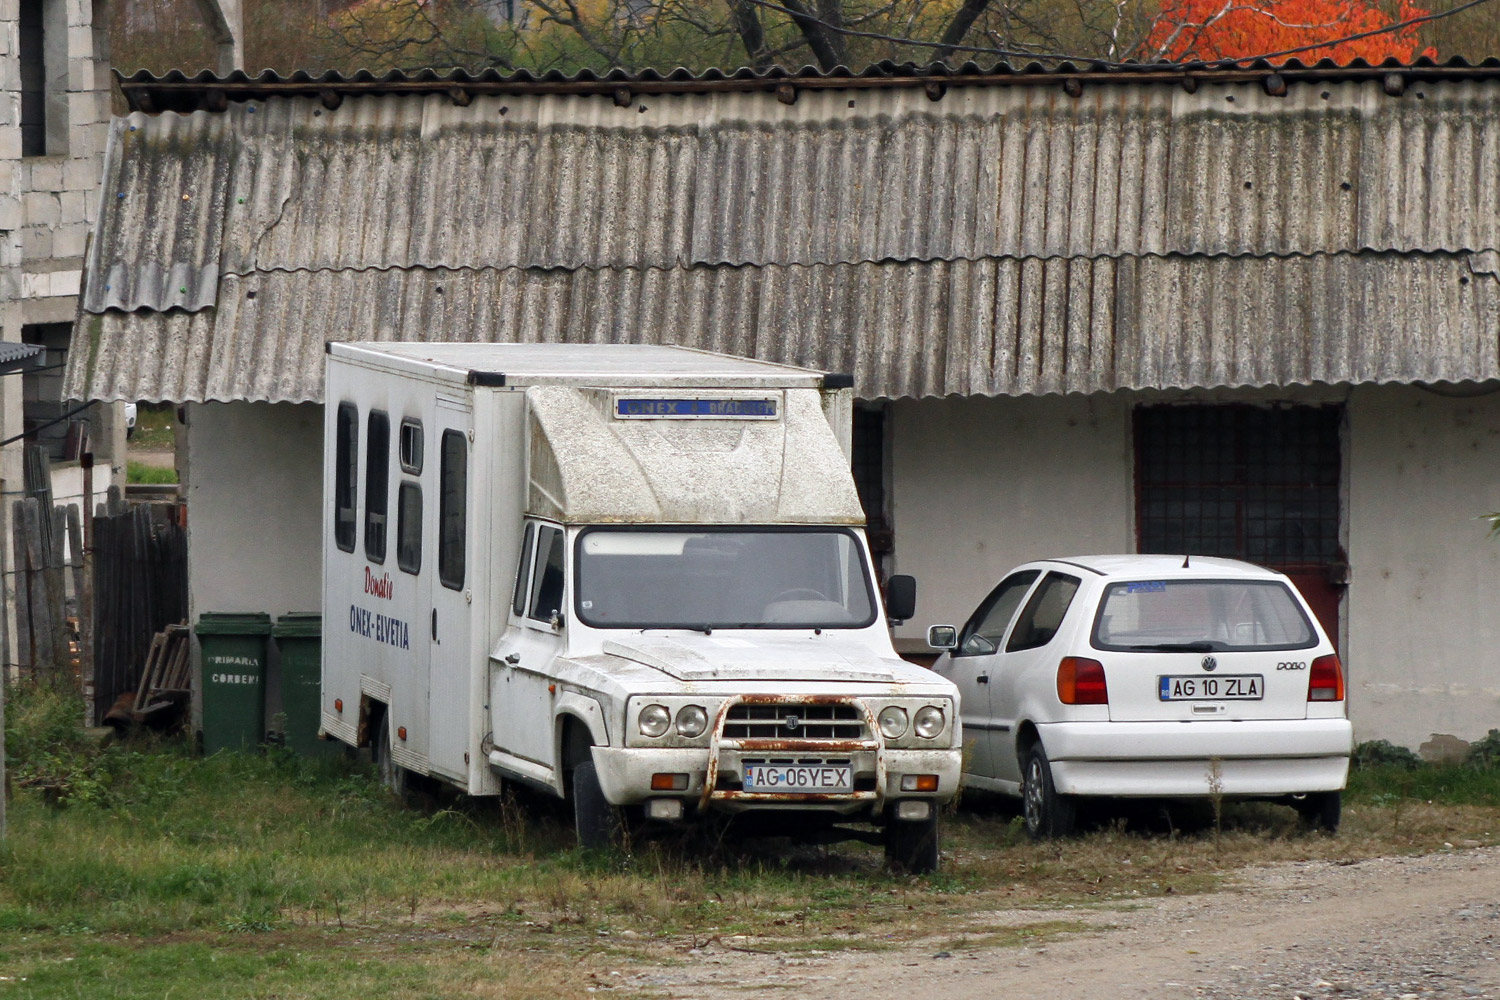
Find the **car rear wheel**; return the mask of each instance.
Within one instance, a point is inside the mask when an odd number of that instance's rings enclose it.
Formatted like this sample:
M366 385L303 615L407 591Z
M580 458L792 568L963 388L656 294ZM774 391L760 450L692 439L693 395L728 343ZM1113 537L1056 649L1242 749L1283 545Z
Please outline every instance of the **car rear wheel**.
M1063 838L1073 834L1076 823L1076 801L1071 797L1058 794L1054 786L1049 762L1041 743L1037 742L1028 750L1024 760L1022 791L1024 817L1028 834L1035 840Z
M1337 832L1341 818L1341 791L1310 793L1297 800L1293 800L1293 805L1305 824L1316 830L1332 834Z
M929 874L937 870L939 863L940 824L937 812L934 807L926 820L905 821L892 818L888 820L884 830L884 844L886 861L893 870L913 874Z

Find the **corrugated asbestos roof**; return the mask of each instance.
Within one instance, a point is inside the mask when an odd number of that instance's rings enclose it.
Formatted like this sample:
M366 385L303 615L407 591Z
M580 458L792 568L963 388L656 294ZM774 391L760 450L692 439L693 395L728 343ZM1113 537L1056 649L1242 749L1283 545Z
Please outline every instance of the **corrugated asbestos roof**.
M85 315L81 332L93 365L75 383L101 399L306 401L320 399L325 340L451 340L586 343L630 342L667 343L851 373L862 397L1091 392L1126 388L1263 385L1351 381L1456 381L1499 374L1500 284L1492 271L1500 262L1461 254L1366 253L1277 258L1227 257L1061 258L672 269L301 271L225 277L217 309Z
M91 249L85 298L91 350L70 352L69 394L91 398L306 400L320 398L324 339L664 341L855 373L860 396L1029 393L1169 386L1500 377L1494 251L1500 248L1500 84L1500 63L1396 87L1347 70L1271 93L1267 71L1188 89L1106 73L1075 97L1054 84L951 86L935 102L923 86L809 90L787 105L770 94L712 87L621 103L589 94L540 92L359 96L363 91L226 104L224 111L131 116L112 125L102 213ZM193 83L210 96L250 78Z

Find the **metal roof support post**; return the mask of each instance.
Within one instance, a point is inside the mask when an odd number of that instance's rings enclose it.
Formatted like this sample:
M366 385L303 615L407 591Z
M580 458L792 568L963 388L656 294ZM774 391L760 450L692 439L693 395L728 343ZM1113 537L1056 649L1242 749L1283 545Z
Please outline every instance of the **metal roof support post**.
M244 69L243 26L242 0L196 0L201 15L216 43L218 60L217 73L223 77L238 69Z

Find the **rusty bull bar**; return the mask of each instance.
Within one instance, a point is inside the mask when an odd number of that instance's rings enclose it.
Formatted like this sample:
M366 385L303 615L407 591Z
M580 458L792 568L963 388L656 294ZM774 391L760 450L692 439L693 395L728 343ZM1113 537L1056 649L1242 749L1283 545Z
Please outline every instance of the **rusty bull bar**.
M867 704L858 697L850 695L803 695L743 694L726 699L719 707L712 724L707 767L699 808L704 810L714 801L786 802L806 803L871 801L876 803L878 812L885 793L886 779L885 747L874 716ZM853 791L845 793L799 792L751 792L717 789L721 752L726 749L738 752L811 753L823 754L836 753L873 752L875 756L875 787L873 791ZM854 708L862 719L870 738L858 740L840 739L723 738L723 731L729 711L739 705L845 705Z

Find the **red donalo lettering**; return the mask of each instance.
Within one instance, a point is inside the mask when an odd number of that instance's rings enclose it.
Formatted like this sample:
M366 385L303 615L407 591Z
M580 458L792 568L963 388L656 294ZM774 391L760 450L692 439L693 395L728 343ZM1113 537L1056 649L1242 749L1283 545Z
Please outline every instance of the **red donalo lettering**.
M393 598L393 582L387 573L378 578L375 577L367 566L364 571L364 593L388 600Z

